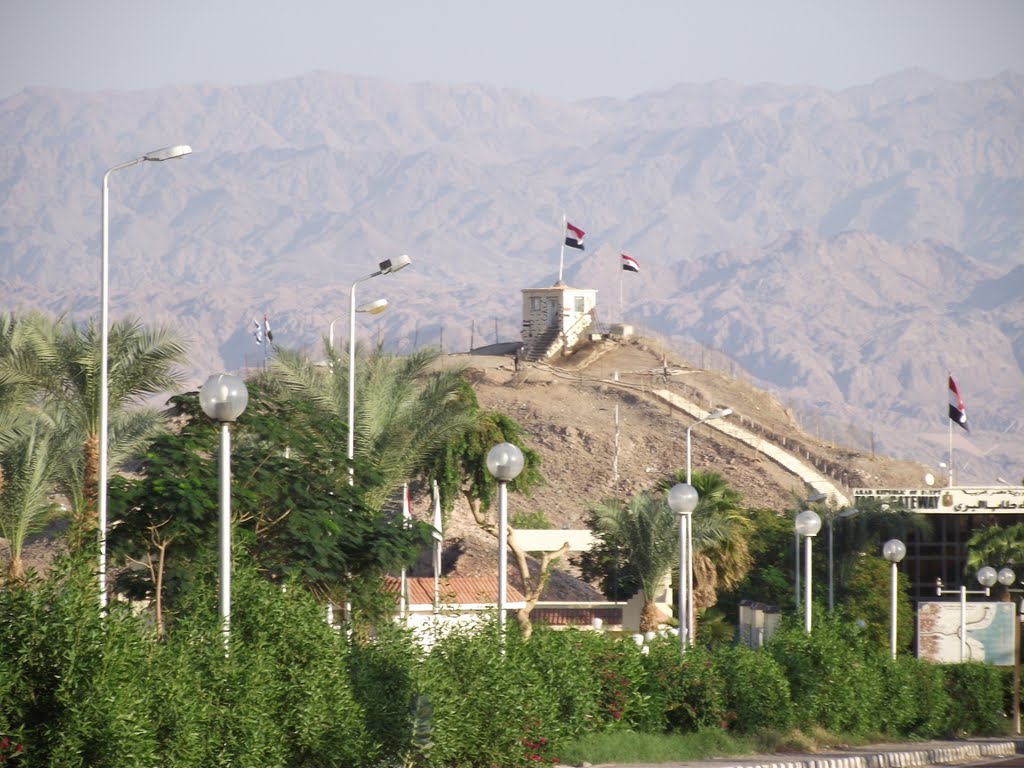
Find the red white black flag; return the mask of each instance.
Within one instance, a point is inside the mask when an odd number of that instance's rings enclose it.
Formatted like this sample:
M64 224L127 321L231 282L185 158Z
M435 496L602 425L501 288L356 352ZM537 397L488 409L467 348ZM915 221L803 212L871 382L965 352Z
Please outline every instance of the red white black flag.
M954 379L950 375L948 379L949 395L949 418L954 422L966 430L969 431L964 403L961 397Z
M264 332L262 324L255 318L252 319L254 327L253 334L258 345L262 345L264 336Z
M622 264L622 270L637 273L640 271L639 265L636 259L626 254L621 254Z
M565 245L577 249L584 250L583 240L585 232L581 229L566 221L566 228Z
M273 335L270 326L269 321L265 313L263 321L263 329L268 342L273 342Z

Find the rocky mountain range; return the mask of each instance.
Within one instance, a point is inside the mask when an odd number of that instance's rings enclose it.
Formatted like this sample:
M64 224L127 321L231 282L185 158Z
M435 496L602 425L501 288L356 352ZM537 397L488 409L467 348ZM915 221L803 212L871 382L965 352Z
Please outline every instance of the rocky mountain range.
M558 277L563 214L586 231L586 251L566 251L563 278L573 286L598 288L602 322L625 321L707 365L721 366L780 396L813 429L933 466L947 460L946 373L954 373L965 399L972 431L954 433L957 482L1021 481L1024 438L1024 76L1016 72L959 84L916 69L843 91L767 84L686 84L629 98L563 102L485 85L406 84L321 72L290 80L243 87L197 84L131 92L77 92L33 87L0 102L0 280L7 310L38 308L84 320L98 316L100 268L100 183L105 170L158 147L188 142L195 153L179 161L141 164L112 174L110 182L110 293L112 314L175 326L190 340L191 371L197 384L209 372L260 364L266 350L252 339L252 317L269 316L277 343L320 352L331 321L340 317L336 340L346 335L350 286L384 259L409 252L413 267L358 286L359 299L389 298L388 312L359 322L360 339L400 350L435 343L452 352L519 336L522 288L550 286ZM620 272L620 252L638 259L639 274Z

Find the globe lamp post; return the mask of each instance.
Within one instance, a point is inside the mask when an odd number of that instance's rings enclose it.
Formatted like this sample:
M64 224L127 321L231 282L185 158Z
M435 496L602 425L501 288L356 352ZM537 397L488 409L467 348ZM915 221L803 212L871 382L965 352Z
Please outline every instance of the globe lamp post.
M692 626L689 607L688 592L690 553L690 519L699 501L698 492L689 483L673 485L668 492L668 503L671 510L679 516L679 551L678 598L680 653L684 652L690 640L690 633Z
M812 539L819 531L821 527L821 517L812 510L805 510L796 515L795 528L797 534L805 538L805 595L804 599L805 605L805 632L810 634L812 625L812 576L811 572L812 558Z
M498 572L498 611L499 631L503 640L506 620L507 586L507 550L508 528L507 505L507 484L517 478L524 467L524 455L517 445L505 442L491 448L486 459L486 465L489 472L499 483Z
M891 657L895 660L897 651L897 607L898 585L898 563L902 561L906 554L906 545L898 539L890 539L883 546L883 557L891 563L891 609L890 632L890 645Z
M248 401L248 393L244 381L237 376L229 374L216 374L209 377L199 391L200 405L207 416L220 424L219 488L220 495L219 540L219 608L225 645L229 641L231 602L231 512L230 489L230 426L246 408Z

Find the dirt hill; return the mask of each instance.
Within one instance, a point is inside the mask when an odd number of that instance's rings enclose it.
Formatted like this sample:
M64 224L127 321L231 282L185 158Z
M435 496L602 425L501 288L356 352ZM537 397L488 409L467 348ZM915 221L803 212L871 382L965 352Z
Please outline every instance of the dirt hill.
M541 457L545 483L528 497L509 496L509 515L541 512L555 528L581 528L589 504L605 496L624 498L651 487L686 464L686 430L694 420L651 395L652 389L667 389L711 411L731 406L730 420L804 457L841 486L918 486L926 470L919 464L856 452L823 442L803 431L789 412L772 396L717 371L703 370L644 339L597 342L569 357L546 363L526 363L516 372L510 356L458 355L449 360L467 365L481 406L509 414L525 428L531 446ZM691 432L692 469L719 472L743 497L748 506L790 510L810 493L804 483L756 450L705 425ZM446 531L446 540L454 549L446 559L457 573L474 574L495 569L496 541L475 526L467 509L457 505ZM587 599L571 583L557 580L547 599ZM616 436L616 405L618 409L618 440Z

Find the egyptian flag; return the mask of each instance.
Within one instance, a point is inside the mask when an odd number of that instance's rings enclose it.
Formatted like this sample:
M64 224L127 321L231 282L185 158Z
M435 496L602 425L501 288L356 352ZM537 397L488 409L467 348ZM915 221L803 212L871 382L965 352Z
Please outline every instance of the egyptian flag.
M637 273L640 271L639 265L636 259L626 254L621 254L622 264L622 270Z
M265 313L263 321L263 329L268 342L273 342L273 335L270 326L269 321Z
M949 393L949 418L967 431L969 431L964 403L961 397L954 379L950 375L948 379Z
M253 334L258 345L262 345L263 342L264 332L263 326L261 324L255 317L252 320L254 327Z
M565 245L580 250L584 250L583 240L585 232L581 229L566 221L566 228Z

